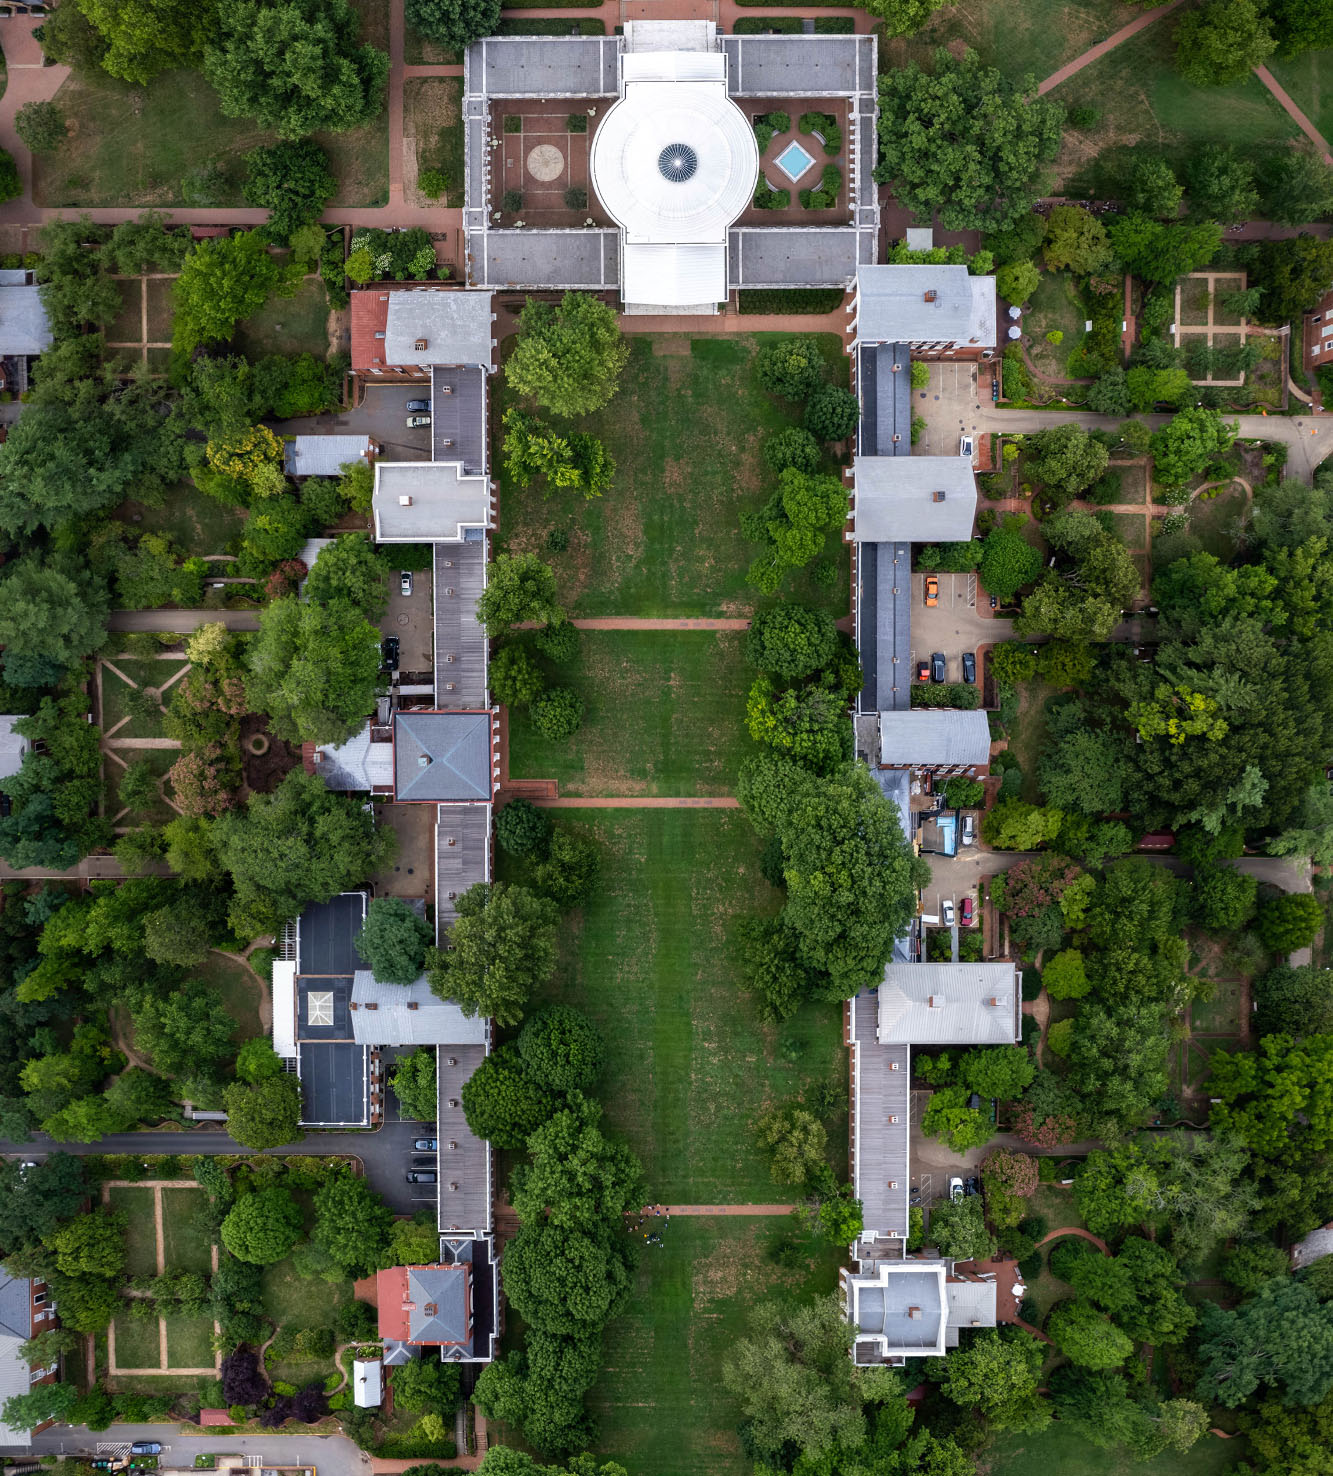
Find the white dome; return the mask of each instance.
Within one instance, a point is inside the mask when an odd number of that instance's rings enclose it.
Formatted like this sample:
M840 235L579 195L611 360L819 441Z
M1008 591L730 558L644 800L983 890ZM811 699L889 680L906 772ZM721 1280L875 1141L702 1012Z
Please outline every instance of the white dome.
M752 200L759 169L757 141L745 114L726 95L725 82L665 81L631 81L594 132L590 165L593 187L601 203L626 234L627 243L685 243L724 242L727 229Z

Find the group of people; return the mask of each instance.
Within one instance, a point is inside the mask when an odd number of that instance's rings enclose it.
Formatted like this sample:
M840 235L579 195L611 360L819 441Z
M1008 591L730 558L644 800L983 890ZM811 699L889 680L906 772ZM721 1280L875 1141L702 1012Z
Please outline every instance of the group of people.
M660 1246L664 1243L662 1234L654 1229L645 1228L648 1219L663 1219L662 1229L669 1225L670 1214L664 1205L649 1205L639 1216L634 1227L636 1233L640 1233L645 1243L652 1246Z

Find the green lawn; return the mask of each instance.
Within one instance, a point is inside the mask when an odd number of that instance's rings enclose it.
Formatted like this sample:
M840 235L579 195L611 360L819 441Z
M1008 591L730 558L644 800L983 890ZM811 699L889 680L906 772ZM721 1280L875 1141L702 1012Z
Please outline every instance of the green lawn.
M495 391L496 462L505 514L500 544L503 551L539 551L556 569L562 601L574 615L689 616L745 616L755 609L755 594L745 583L745 570L761 550L741 536L739 514L762 507L776 484L759 451L767 433L799 420L800 407L772 398L758 387L751 364L756 348L777 335L753 335L691 340L678 335L631 335L631 355L617 395L606 409L575 424L604 440L618 465L613 486L602 498L587 500L574 490L518 489L503 471L501 416L513 399L500 380ZM838 583L829 591L815 588L807 571L788 579L782 594L815 602L842 616L848 609L848 556L835 532L826 540L825 557L837 563ZM834 381L846 385L849 363L836 336L819 336ZM552 529L569 534L568 549L552 554L545 545Z
M236 1039L240 1042L263 1033L259 1012L261 987L256 981L252 970L215 952L209 954L205 961L194 970L195 974L216 985L222 992L228 1011L236 1022Z
M119 750L129 765L145 763L158 778L163 778L180 756L177 749ZM166 823L177 814L164 800L160 799L145 809L131 810L117 824L124 825L151 824L160 825ZM104 813L111 815L118 814L122 806L118 790L126 775L126 770L108 758L103 764L109 787Z
M116 286L121 295L122 303L121 310L106 329L106 342L114 344L134 344L143 342L143 323L142 280L136 278L116 281Z
M603 1373L591 1393L588 1405L600 1428L595 1448L640 1476L740 1476L752 1469L737 1440L738 1406L722 1386L721 1369L734 1342L746 1334L749 1310L768 1294L804 1293L812 1296L834 1290L839 1254L833 1247L823 1251L804 1274L777 1268L766 1251L774 1235L786 1227L784 1221L750 1219L694 1220L677 1218L664 1230L664 1246L645 1248L628 1312L609 1324L604 1340Z
M1035 678L1021 687L1019 714L1009 728L1008 749L1017 757L1023 776L1022 799L1037 803L1040 797L1036 779L1036 761L1046 745L1047 720L1046 703L1059 690Z
M1081 345L1085 336L1084 325L1087 315L1072 277L1067 272L1045 272L1030 300L1024 322L1025 346L1035 367L1051 378L1065 378L1068 374L1067 364L1070 354ZM1064 337L1059 344L1050 344L1044 336L1051 331L1060 331Z
M206 1368L214 1366L215 1358L212 1342L214 1329L212 1319L207 1317L178 1317L166 1319L168 1365L174 1368Z
M162 507L150 507L131 501L118 508L115 516L141 530L164 533L187 555L214 555L228 552L230 544L237 539L247 515L245 510L225 504L200 492L192 483L185 482L168 491Z
M175 1272L211 1272L211 1237L195 1222L206 1205L202 1191L193 1189L163 1189L162 1193L166 1265Z
M262 1296L264 1311L277 1325L298 1328L332 1326L337 1307L354 1299L350 1282L331 1283L306 1279L297 1275L290 1261L286 1260L264 1267L262 1274Z
M1067 107L1086 106L1100 111L1099 123L1086 132L1068 131L1056 168L1063 181L1063 192L1099 196L1115 194L1140 145L1165 154L1175 165L1183 165L1190 152L1205 143L1231 144L1245 152L1277 147L1302 135L1254 75L1227 87L1193 88L1174 69L1172 35L1175 22L1169 17L1154 24L1062 83L1049 96Z
M557 778L561 794L603 796L641 795L719 795L733 792L739 762L752 746L744 728L745 694L753 674L744 661L742 632L671 631L659 632L582 631L580 656L574 665L559 669L555 680L578 691L587 705L583 727L569 739L553 743L536 733L525 710L510 713L510 771L513 778Z
M1147 521L1141 513L1114 513L1113 516L1117 533L1131 551L1143 549L1146 537Z
M126 1232L127 1262L126 1269L129 1276L155 1275L157 1271L156 1239L153 1190L141 1187L112 1187L109 1192L110 1208L114 1211L124 1210L127 1219Z
M294 296L271 295L261 310L238 325L232 346L251 360L270 354L292 355L307 352L322 360L328 353L328 300L322 284L317 278L307 278Z
M173 311L172 289L175 278L155 277L146 282L147 298L147 319L148 341L158 343L169 342L171 338Z
M405 133L415 142L415 154L418 170L430 167L441 169L449 181L448 193L437 202L457 209L462 206L464 177L464 134L460 106L462 78L421 78L407 80L404 85ZM427 197L421 196L421 203L428 203Z
M767 1158L755 1144L753 1121L761 1110L829 1077L846 1084L846 1058L841 1039L841 1012L836 1005L808 1006L780 1027L760 1023L749 996L740 989L735 922L777 901L758 869L760 846L744 816L735 810L630 810L582 811L572 829L590 832L602 847L602 878L597 896L563 928L560 965L547 997L576 1005L595 1019L606 1040L607 1070L600 1092L611 1125L626 1135L642 1161L650 1198L675 1203L755 1203L787 1201L791 1192L772 1183ZM846 1177L846 1111L827 1122L831 1157L840 1179Z
M132 1318L126 1315L115 1318L116 1356L116 1366L137 1369L161 1368L159 1321L156 1317L149 1319Z
M1071 1427L1056 1422L1037 1435L998 1433L983 1457L989 1476L1118 1476L1219 1476L1233 1470L1245 1451L1244 1439L1222 1440L1206 1434L1187 1454L1167 1452L1146 1463L1135 1459L1121 1449L1105 1450L1095 1447Z
M1317 130L1327 139L1333 131L1333 50L1326 49L1306 52L1295 58L1271 57L1267 64L1276 79L1311 120Z
M104 662L101 669L103 705L102 726L104 731L110 731L124 718L130 719L112 735L117 738L156 738L165 736L163 725L164 713L158 709L132 714L129 703L131 688L118 672L142 688L147 686L158 690L184 664L179 662L125 658L113 661L114 669Z
M1237 550L1237 533L1246 516L1249 500L1243 488L1233 483L1231 487L1220 491L1218 496L1205 501L1196 499L1189 506L1190 532L1199 539L1205 551L1229 562Z

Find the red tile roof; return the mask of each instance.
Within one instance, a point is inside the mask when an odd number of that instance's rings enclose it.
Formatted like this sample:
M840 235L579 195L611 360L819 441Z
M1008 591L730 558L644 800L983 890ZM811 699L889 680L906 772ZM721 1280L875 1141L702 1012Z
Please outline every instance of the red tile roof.
M382 367L385 340L375 336L386 332L388 312L388 292L380 288L351 292L351 367L354 371L365 372L371 368L374 360L379 360Z
M198 1421L200 1425L205 1427L214 1426L229 1426L234 1423L227 1409L219 1409L201 1408Z
M393 1267L377 1272L378 1316L378 1330L381 1338L406 1341L409 1335L408 1292L408 1278L407 1267Z

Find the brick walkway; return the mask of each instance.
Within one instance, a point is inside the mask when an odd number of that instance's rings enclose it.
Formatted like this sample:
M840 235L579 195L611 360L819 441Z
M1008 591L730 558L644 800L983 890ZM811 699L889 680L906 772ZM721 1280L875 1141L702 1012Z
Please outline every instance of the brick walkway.
M652 1215L656 1213L688 1217L729 1216L753 1217L758 1216L778 1216L790 1214L797 1206L790 1204L760 1204L756 1205L648 1205L640 1212L644 1215Z
M613 808L715 808L739 809L738 799L728 796L702 797L576 797L556 798L528 795L534 805L541 808L581 808L590 809Z
M1059 86L1070 77L1115 49L1126 41L1180 6L1184 0L1169 0L1136 18L1104 41L1088 49L1038 84L1037 95L1042 96Z

